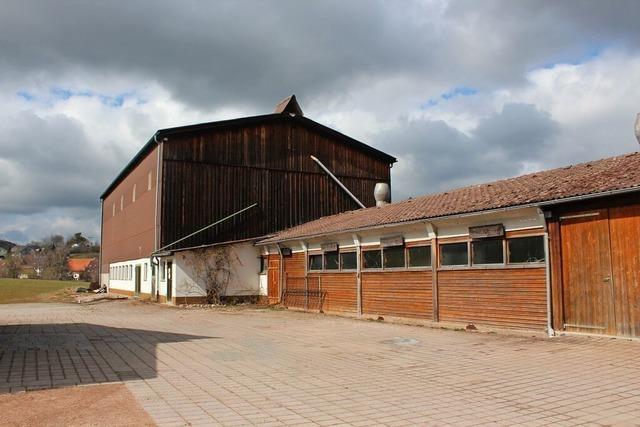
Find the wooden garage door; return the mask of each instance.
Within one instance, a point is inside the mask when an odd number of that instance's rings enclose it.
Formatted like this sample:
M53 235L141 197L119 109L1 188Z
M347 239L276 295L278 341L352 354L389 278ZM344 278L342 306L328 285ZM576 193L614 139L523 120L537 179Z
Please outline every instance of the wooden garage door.
M610 208L609 217L612 252L612 260L614 301L617 331L617 335L640 337L640 205Z
M640 205L635 204L576 213L561 217L562 273L565 328L573 331L640 337Z
M613 312L613 302L611 284L611 255L608 216L608 209L603 209L594 211L577 213L561 217L562 260L565 326L566 330L594 333L610 333L610 328L614 325Z

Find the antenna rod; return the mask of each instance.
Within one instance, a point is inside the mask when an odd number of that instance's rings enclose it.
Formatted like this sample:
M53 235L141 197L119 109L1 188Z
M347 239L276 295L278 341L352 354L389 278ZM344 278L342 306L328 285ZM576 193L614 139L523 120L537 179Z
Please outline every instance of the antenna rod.
M311 159L315 161L323 170L330 177L350 196L350 198L354 200L361 208L365 208L364 204L362 204L356 196L350 192L348 188L324 165L319 159L312 155L311 154Z
M191 237L214 226L219 224L237 215L254 207L258 205L258 203L255 203L238 211L230 215L200 229L167 245L153 252L152 255L156 254L170 247Z

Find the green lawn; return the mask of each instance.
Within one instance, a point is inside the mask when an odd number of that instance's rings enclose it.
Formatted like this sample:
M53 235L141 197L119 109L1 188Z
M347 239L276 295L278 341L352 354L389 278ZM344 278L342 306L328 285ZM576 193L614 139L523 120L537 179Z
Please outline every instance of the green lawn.
M0 304L9 303L42 302L62 302L70 300L70 293L65 291L66 288L75 288L81 286L88 286L88 282L44 280L24 279L12 279L0 278Z

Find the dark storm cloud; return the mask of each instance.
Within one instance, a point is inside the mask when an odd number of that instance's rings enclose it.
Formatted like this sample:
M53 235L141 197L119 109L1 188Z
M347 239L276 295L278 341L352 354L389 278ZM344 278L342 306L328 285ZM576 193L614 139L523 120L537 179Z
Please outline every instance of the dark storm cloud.
M398 164L394 166L393 187L395 200L416 196L506 177L510 177L521 173L526 165L539 159L546 148L550 145L558 127L548 114L537 110L533 105L519 104L506 104L502 111L481 121L471 136L465 134L451 127L442 121L421 120L404 123L397 128L381 133L376 139L380 145L399 158Z
M3 71L9 76L27 73L62 73L82 68L98 73L114 71L158 81L177 97L194 106L250 106L262 111L286 94L294 92L308 99L333 97L346 91L355 80L365 77L371 79L399 76L422 79L444 87L466 84L484 88L519 80L529 68L557 60L578 60L604 45L618 44L637 49L640 39L640 28L634 20L640 13L640 2L631 1L603 2L515 2L507 1L479 2L455 1L443 6L436 3L355 1L219 1L215 2L181 1L88 2L84 1L28 2L21 0L4 2L0 22L3 32L0 41Z
M54 206L77 207L98 207L98 191L123 162L124 155L114 147L102 148L91 142L81 123L62 115L57 115L44 119L27 110L11 117L11 120L0 125L0 158L3 162L0 183L0 212L7 213L24 214L40 212Z

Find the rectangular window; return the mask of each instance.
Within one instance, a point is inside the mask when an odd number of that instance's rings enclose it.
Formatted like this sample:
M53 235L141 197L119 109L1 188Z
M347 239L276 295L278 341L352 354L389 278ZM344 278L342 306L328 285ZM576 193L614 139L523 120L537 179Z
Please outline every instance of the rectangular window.
M136 194L137 186L138 185L134 184L132 194L132 202L135 202L136 200Z
M508 239L507 241L509 257L509 263L540 263L545 261L544 236L530 236L532 237L527 237Z
M325 252L324 255L324 269L329 270L335 270L339 269L339 255L338 251L332 251L330 252Z
M472 264L500 264L504 263L503 239L485 239L483 240L477 240L472 242Z
M461 243L457 243L445 244L440 245L440 249L441 265L446 266L459 266L468 265L468 247L466 241Z
M377 269L382 268L382 263L381 250L368 250L363 252L363 267L366 269Z
M165 272L166 274L165 264L164 262L160 262L160 272L161 280L164 281L165 279Z
M391 247L387 247L383 249L384 268L405 268L405 255L404 246L393 246Z
M317 271L318 270L322 270L322 255L320 254L316 254L314 255L310 255L309 258L309 265L308 269Z
M353 270L357 269L357 252L344 252L340 254L340 268L343 270Z
M148 267L146 262L144 265L144 271L143 275L144 279L142 280L147 281L148 279Z
M124 195L122 195L120 199L120 208L121 212L123 210L124 202Z
M112 208L112 216L115 216L116 207L115 203L113 203Z
M267 258L263 256L262 255L259 259L260 263L260 273L265 273L267 270Z
M413 247L407 248L407 255L408 259L407 262L409 267L426 267L431 266L431 246L419 246L417 247Z
M152 186L152 172L149 172L148 177L148 184L147 189L150 190L151 190Z

